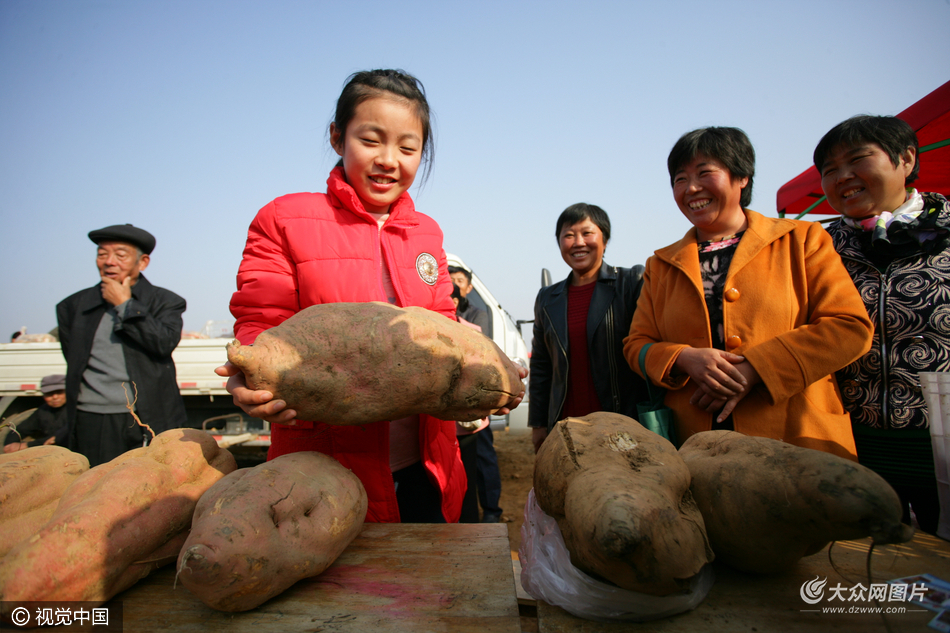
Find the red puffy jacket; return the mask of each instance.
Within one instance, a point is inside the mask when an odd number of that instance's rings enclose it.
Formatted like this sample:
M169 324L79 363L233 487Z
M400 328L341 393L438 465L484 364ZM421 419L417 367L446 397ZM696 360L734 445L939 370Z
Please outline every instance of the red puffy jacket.
M365 211L354 191L344 180L342 168L335 168L327 180L327 194L301 193L279 197L261 209L251 224L230 307L235 319L235 334L242 344L252 343L260 332L275 326L306 307L322 303L387 301L380 280L381 258L385 258L400 306L423 306L455 320L455 307L450 297L452 285L442 244L443 235L435 220L415 211L410 195L404 193L390 208L390 216L380 230L376 219ZM342 426L297 420L295 426L273 425L269 460L286 453L311 450L331 455L361 478L369 498L368 522L399 522L399 512L389 464L389 421L353 426ZM454 421L442 421L422 414L420 432L421 457L430 479L441 492L443 514L448 522L457 522L467 482L458 449ZM433 257L439 266L434 280L421 263Z

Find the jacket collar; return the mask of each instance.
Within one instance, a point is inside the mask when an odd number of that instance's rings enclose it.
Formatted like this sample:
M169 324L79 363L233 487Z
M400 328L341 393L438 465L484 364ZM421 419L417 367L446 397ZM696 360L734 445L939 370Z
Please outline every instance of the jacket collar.
M604 261L602 261L595 284L603 282L616 280L617 276L617 271L616 267L610 266ZM552 285L551 289L552 297L565 292L570 284L574 273L571 271L565 279Z
M730 266L730 272L739 270L751 261L765 247L793 230L797 221L778 218L767 218L756 212L749 209L743 209L748 221L748 226L737 247ZM695 228L691 228L681 240L654 252L657 257L673 266L682 270L695 280L699 279L698 245Z
M106 309L109 305L102 298L100 286L96 285L89 289L82 298L79 309L84 312L99 308ZM151 293L153 287L143 274L140 274L138 280L132 288L132 297L138 301L146 300Z
M614 282L617 278L617 269L602 261L588 312L587 325L587 331L588 345L592 343L593 332L602 320L614 297ZM568 334L567 327L567 290L570 284L573 273L569 273L566 278L550 287L549 316L553 329L566 347Z
M343 168L338 166L331 171L327 181L327 194L331 199L333 206L342 207L364 221L377 225L376 219L364 209L362 202L357 195L354 189L346 182ZM383 225L387 227L392 226L402 228L409 228L419 225L419 220L415 211L413 202L408 192L404 192L393 204L390 209L390 216Z
M826 229L832 237L835 248L841 257L862 261L868 261L868 257L863 253L860 237L861 230L844 224L840 217L827 225ZM924 210L937 209L938 216L937 221L937 227L950 227L950 204L945 197L938 193L924 192L920 194L924 201Z

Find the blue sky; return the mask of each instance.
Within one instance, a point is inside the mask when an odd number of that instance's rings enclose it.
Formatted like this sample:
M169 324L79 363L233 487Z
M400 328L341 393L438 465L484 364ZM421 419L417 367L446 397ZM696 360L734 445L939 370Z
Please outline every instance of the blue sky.
M895 114L950 79L950 0L646 2L388 2L0 0L0 310L0 337L24 326L32 333L54 328L57 301L98 281L89 230L127 221L151 231L158 240L147 277L187 298L186 329L199 330L207 320L229 319L228 305L249 222L260 207L283 193L322 190L336 156L327 144L327 125L346 76L359 69L401 67L424 81L436 119L436 156L429 181L412 189L418 209L437 219L445 233L445 249L462 257L482 277L515 319L531 319L542 266L559 279L568 274L553 236L556 217L566 206L584 200L607 210L614 228L605 259L616 266L643 263L653 251L680 238L690 226L673 203L664 161L672 145L683 132L711 124L743 127L757 149L757 170L751 208L775 216L775 191L807 167L815 144L830 127L856 113Z

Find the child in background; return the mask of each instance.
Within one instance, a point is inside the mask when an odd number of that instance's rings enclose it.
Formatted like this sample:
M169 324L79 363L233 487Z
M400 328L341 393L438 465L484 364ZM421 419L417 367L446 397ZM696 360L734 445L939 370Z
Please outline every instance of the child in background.
M16 432L9 432L4 439L4 452L9 453L35 446L56 444L65 447L67 430L66 409L65 375L47 375L41 380L40 389L45 403L35 410L33 414L16 427ZM23 441L24 438L33 438L28 441Z

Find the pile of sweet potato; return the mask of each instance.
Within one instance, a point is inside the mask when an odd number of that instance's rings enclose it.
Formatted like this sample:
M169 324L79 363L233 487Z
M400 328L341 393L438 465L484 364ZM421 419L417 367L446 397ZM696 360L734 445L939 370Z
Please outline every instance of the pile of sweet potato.
M677 452L669 442L622 415L597 413L581 418L569 418L558 423L537 453L534 480L535 495L540 508L556 519L574 566L594 577L605 579L623 588L654 595L677 593L713 557L741 570L756 573L780 573L793 567L801 557L816 553L832 541L872 537L876 544L902 543L913 537L913 528L901 523L902 508L896 493L882 478L864 466L834 455L773 440L727 431L713 431L692 435Z
M224 611L242 611L254 608L300 580L324 572L361 530L367 509L367 496L359 478L332 458L316 452L297 452L252 468L237 470L234 458L203 431L176 428L156 436L148 447L137 449L90 470L84 457L59 447L36 447L0 459L0 525L4 526L3 541L13 545L0 563L0 598L4 603L4 614L19 603L80 601L102 604L156 569L179 559L178 579L207 605ZM42 515L48 519L40 523L35 518Z
M149 446L129 451L112 461L86 471L65 490L50 520L30 537L14 546L0 562L0 600L8 607L15 602L48 601L83 601L101 604L147 575L152 570L175 560L186 538L197 501L211 485L236 468L235 460L228 451L219 449L214 439L205 432L191 429L172 429L156 436Z
M259 335L252 346L240 346L236 341L228 347L228 360L243 371L249 388L267 390L297 412L299 419L338 424L360 424L424 413L445 420L467 421L481 419L524 392L518 368L489 338L438 313L417 307L401 308L378 302L362 303L336 303L311 306Z

